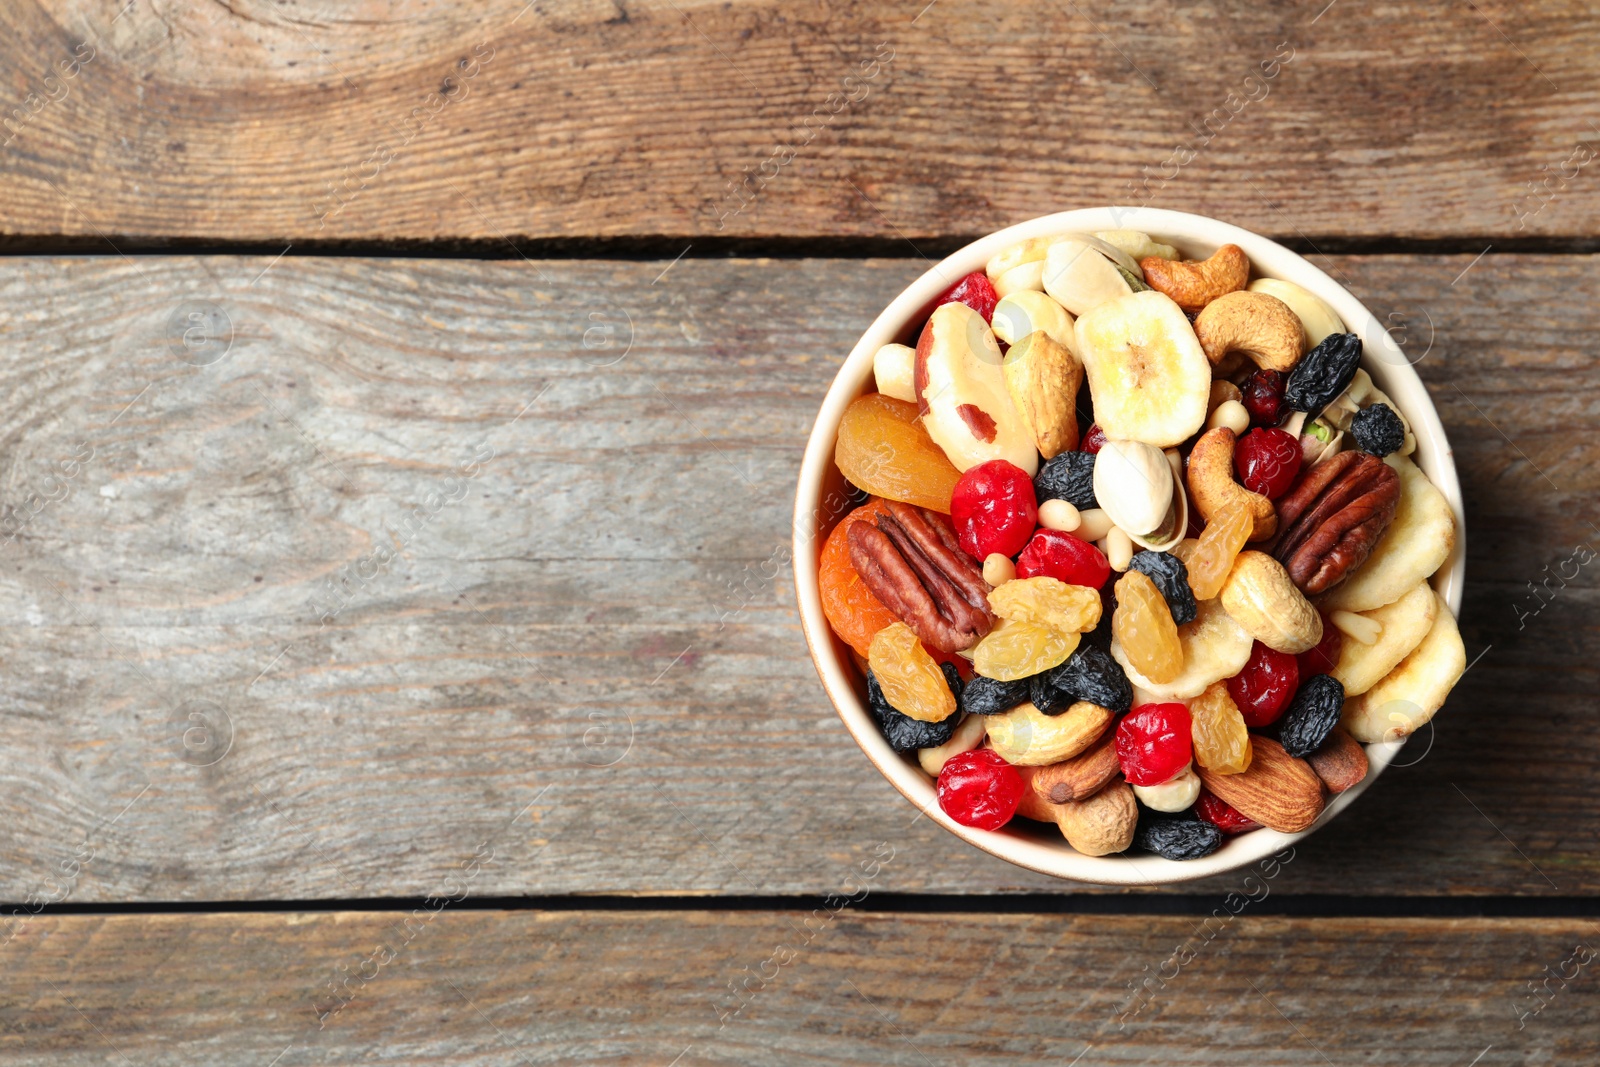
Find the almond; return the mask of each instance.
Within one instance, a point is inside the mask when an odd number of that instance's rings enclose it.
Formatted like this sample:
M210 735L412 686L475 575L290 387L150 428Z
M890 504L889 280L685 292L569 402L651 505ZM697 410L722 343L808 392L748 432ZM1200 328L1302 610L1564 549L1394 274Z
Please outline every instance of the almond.
M1098 742L1080 755L1054 764L1038 768L1031 780L1032 789L1044 800L1056 804L1085 799L1100 791L1120 772L1120 765L1114 747L1115 731L1107 730Z
M1239 553L1220 592L1220 599L1225 609L1254 639L1279 652L1296 655L1316 647L1324 637L1322 617L1296 586L1283 564L1264 552L1246 550Z
M1132 788L1120 779L1085 800L1056 805L1057 823L1070 845L1080 853L1090 856L1102 856L1126 850L1133 843L1138 821L1138 808Z
M1336 727L1321 747L1306 760L1331 794L1339 794L1354 786L1364 779L1369 769L1368 759L1363 746L1342 728Z
M1044 823L1056 823L1058 804L1049 801L1033 784L1047 768L1016 765L1015 769L1021 777L1026 787L1017 810L1018 816Z
M1308 828L1323 811L1322 782L1306 761L1289 756L1276 740L1256 735L1252 738L1253 758L1250 767L1241 774L1223 775L1200 768L1199 772L1205 787L1247 817L1279 832L1292 833Z

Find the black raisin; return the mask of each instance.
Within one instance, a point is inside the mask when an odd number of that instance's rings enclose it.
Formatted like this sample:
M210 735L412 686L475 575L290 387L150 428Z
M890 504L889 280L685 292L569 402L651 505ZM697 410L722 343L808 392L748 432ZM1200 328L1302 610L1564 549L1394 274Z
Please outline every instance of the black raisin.
M1045 462L1033 480L1037 502L1053 499L1065 500L1080 510L1094 509L1100 507L1095 496L1093 480L1096 455L1088 452L1063 452Z
M1357 412L1351 421L1350 432L1358 448L1381 458L1398 450L1404 443L1405 431L1404 424L1396 413L1387 405L1381 403L1372 405Z
M1308 422L1346 389L1355 374L1362 352L1361 337L1352 333L1330 335L1299 360L1290 374L1284 390L1284 398L1291 410L1308 412Z
M1001 714L1029 701L1029 680L1001 681L976 675L965 687L959 698L960 710L968 714L983 715Z
M1344 702L1344 690L1342 684L1330 675L1320 674L1301 682L1298 692L1280 721L1279 740L1286 752L1295 758L1303 758L1318 749L1327 738L1340 719Z
M1081 644L1096 647L1109 653L1112 636L1112 623L1115 607L1115 599L1108 582L1107 589L1102 591L1102 611L1100 619L1093 630L1081 636Z
M1211 823L1189 818L1152 817L1141 821L1135 837L1136 845L1169 860L1191 860L1210 855L1222 845L1224 835L1221 830Z
M1193 621L1197 615L1197 605L1188 580L1185 562L1168 553L1146 550L1133 555L1130 566L1151 578L1166 600L1174 622L1179 625Z
M961 718L959 711L938 722L929 723L912 718L894 709L885 698L875 677L869 669L867 677L868 689L868 707L878 726L894 751L903 753L940 745L949 740ZM944 665L950 673L955 668ZM951 676L946 673L947 682Z
M964 691L965 685L956 667L948 662L940 662L940 668L948 687L957 700L958 708Z
M1079 648L1061 665L1030 678L1030 700L1042 712L1049 715L1060 714L1077 701L1086 701L1103 707L1117 714L1125 714L1131 709L1132 687L1121 667L1108 652L1093 644L1080 644Z

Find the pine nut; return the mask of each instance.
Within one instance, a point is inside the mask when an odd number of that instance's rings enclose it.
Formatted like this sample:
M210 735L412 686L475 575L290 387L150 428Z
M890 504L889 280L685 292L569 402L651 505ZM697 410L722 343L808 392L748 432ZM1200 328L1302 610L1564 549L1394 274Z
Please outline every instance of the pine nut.
M1057 499L1050 499L1038 505L1038 523L1048 529L1071 533L1079 529L1082 524L1082 518L1077 508L1068 501Z
M1015 565L1009 557L997 552L989 555L984 561L982 572L985 582L993 588L1002 585L1016 577Z
M1125 572L1130 566L1133 553L1133 544L1129 535L1119 527L1113 527L1106 536L1106 545L1105 552L1111 568L1118 573Z
M1084 540L1091 541L1098 541L1105 537L1114 525L1109 516L1103 509L1096 508L1080 511L1080 524L1077 530L1073 531L1074 535Z

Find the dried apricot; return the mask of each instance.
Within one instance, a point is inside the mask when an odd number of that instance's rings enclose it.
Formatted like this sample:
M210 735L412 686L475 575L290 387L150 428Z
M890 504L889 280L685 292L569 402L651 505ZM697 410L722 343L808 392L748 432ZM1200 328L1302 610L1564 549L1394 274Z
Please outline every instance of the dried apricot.
M1099 591L1082 586L1069 584L1048 576L1036 576L1007 582L989 592L988 601L996 616L1013 621L1040 623L1064 632L1083 633L1093 630L1100 620L1102 606Z
M1188 703L1192 724L1193 755L1200 768L1220 774L1237 774L1249 769L1253 754L1248 731L1241 712L1234 702L1225 682L1215 682Z
M835 449L835 464L850 482L870 494L950 514L953 490L960 474L922 426L916 405L874 392L855 400L844 412Z
M1148 576L1139 571L1129 570L1117 582L1114 588L1117 604L1112 620L1113 632L1127 655L1133 669L1153 683L1165 683L1174 680L1183 669L1183 653L1171 612L1160 591Z
M835 633L861 656L867 656L873 636L880 630L896 621L896 617L863 582L850 560L847 530L852 523L864 520L872 522L887 504L882 500L874 499L846 515L828 536L819 559L819 591L824 613Z
M939 665L923 647L913 631L903 623L896 622L879 631L872 639L868 655L869 666L890 706L902 714L922 722L942 722L956 712L957 701Z
M973 647L973 666L978 675L1001 681L1014 681L1030 677L1060 665L1076 650L1080 639L1079 634L1060 631L1041 623L1003 621Z
M1185 561L1191 590L1197 600L1210 600L1218 595L1236 559L1254 528L1253 509L1246 499L1236 499L1214 512L1201 534L1198 543Z

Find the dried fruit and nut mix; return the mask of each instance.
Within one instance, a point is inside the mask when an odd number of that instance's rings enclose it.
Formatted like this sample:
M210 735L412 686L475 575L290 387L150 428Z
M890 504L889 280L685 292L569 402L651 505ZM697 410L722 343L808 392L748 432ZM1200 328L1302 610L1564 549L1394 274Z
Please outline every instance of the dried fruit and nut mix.
M1171 859L1194 859L1253 829L1302 830L1368 771L1363 744L1403 738L1433 716L1466 666L1455 619L1428 583L1453 548L1456 521L1444 498L1409 458L1416 441L1403 415L1360 366L1362 342L1319 297L1288 281L1251 277L1251 263L1234 244L1194 262L1144 233L1123 230L1031 240L1004 251L943 294L914 345L886 345L873 360L877 391L852 403L842 421L834 457L841 473L870 498L832 530L821 551L821 600L832 628L864 661L868 707L889 744L936 778L940 807L960 824L995 831L1017 817L1056 826L1073 849L1093 856L1141 848Z

